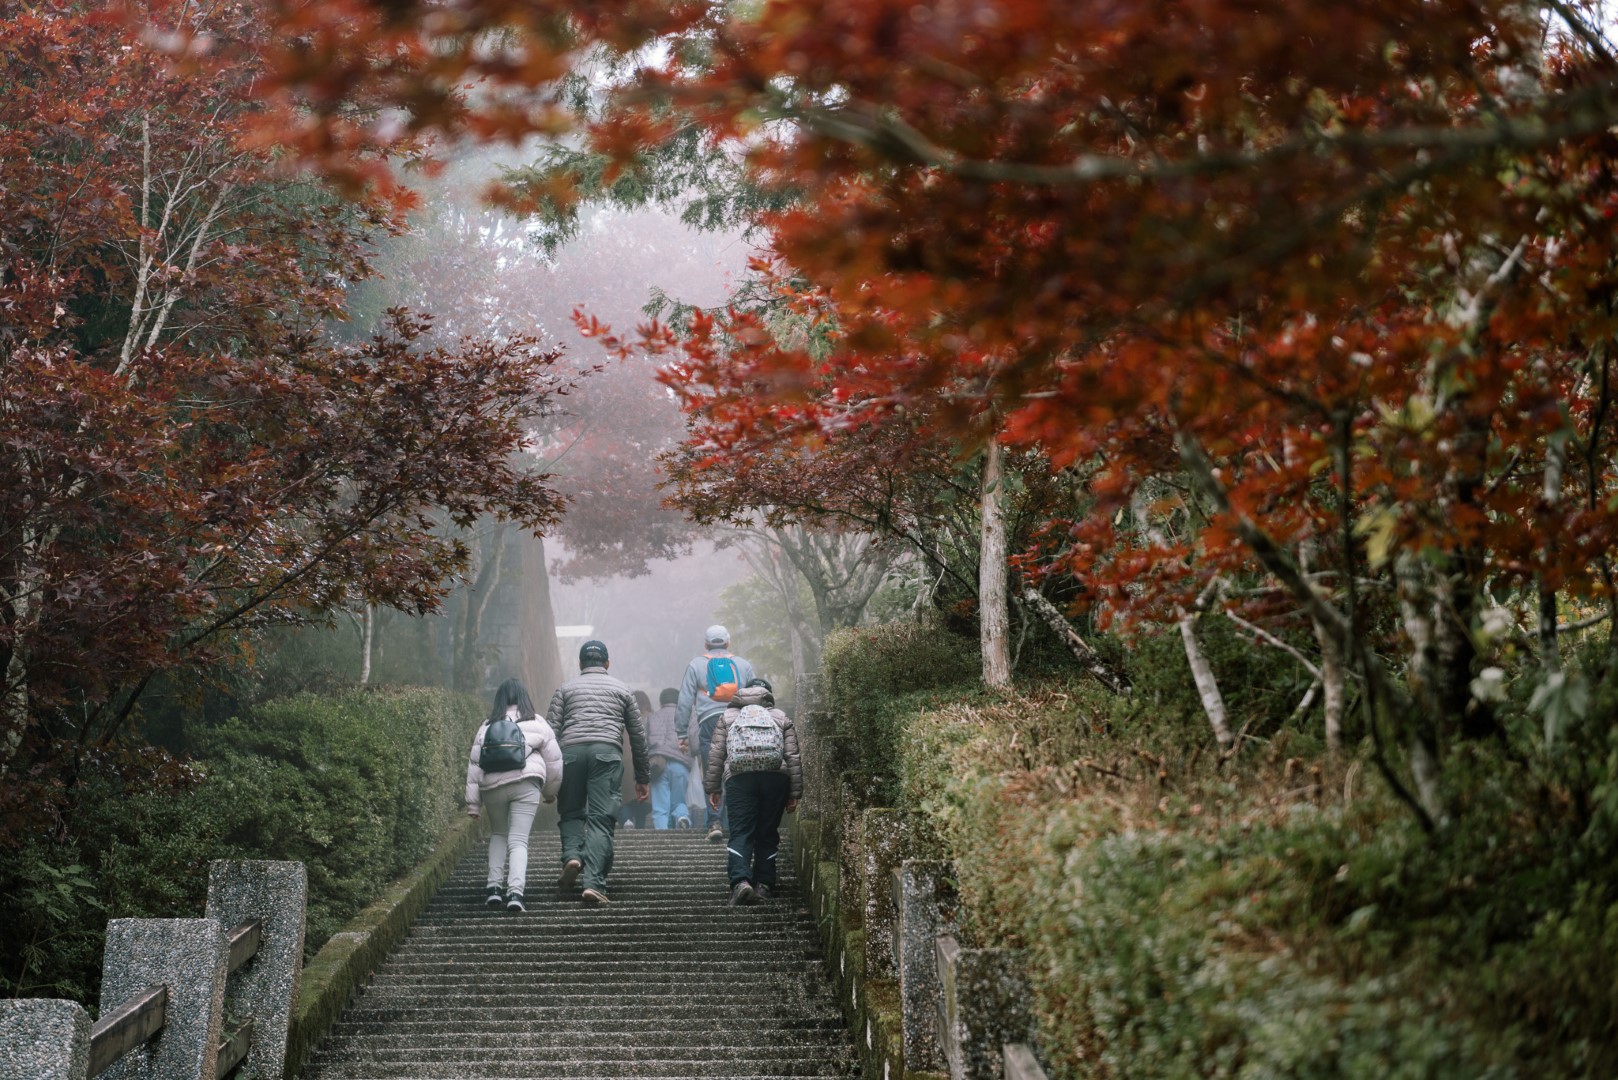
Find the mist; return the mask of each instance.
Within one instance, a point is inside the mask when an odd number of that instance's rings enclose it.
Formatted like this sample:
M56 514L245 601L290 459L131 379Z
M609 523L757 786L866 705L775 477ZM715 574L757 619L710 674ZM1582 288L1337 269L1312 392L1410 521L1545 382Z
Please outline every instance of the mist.
M615 360L574 326L575 312L594 317L624 335L647 321L650 300L707 308L722 307L744 277L751 248L739 232L700 232L683 224L673 209L585 208L575 237L548 251L543 228L485 207L481 196L504 168L524 163L522 153L484 151L458 158L438 177L421 184L423 206L412 216L410 233L381 247L378 278L355 291L356 331L366 332L374 314L398 304L433 314L438 338L530 336L563 349L562 367L581 376L547 430L536 433L532 467L548 473L571 501L563 523L540 541L505 590L517 624L529 628L517 649L500 640L498 627L486 628L484 682L490 687L511 674L524 678L539 697L578 671L577 650L584 636L558 637L554 659L537 639L552 628L585 626L609 647L613 674L656 700L660 688L678 685L688 660L702 650L704 628L722 620L721 592L751 576L744 559L661 504L655 456L683 436L684 422L672 395L656 381L654 362ZM520 578L537 570L542 562L549 588ZM734 648L746 656L748 643L738 636ZM474 566L461 591L478 577Z

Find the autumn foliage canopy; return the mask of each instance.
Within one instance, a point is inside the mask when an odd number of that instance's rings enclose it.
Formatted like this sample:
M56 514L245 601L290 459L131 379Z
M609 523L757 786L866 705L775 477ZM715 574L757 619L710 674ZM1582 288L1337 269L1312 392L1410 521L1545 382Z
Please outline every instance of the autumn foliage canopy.
M1069 578L1103 619L1170 619L1213 603L1297 619L1346 652L1365 680L1370 731L1398 733L1419 780L1450 738L1491 730L1491 704L1473 682L1492 656L1491 611L1536 634L1546 679L1558 671L1557 605L1618 604L1609 556L1615 537L1610 378L1618 61L1598 24L1573 6L1473 0L1361 4L991 0L575 4L481 0L457 4L345 2L276 4L254 127L356 187L387 194L390 173L375 152L403 136L438 132L500 141L582 128L610 183L653 167L655 147L696 130L783 208L764 215L766 305L696 321L689 334L592 331L621 347L659 352L697 425L694 446L713 463L779 453L785 440L826 449L856 431L909 427L967 448L994 440L1084 479L1086 499L1054 512L1020 566L1028 581ZM582 192L564 169L501 192L506 205L564 211ZM1432 786L1416 793L1428 821L1443 815ZM1227 587L1240 579L1268 598L1255 605ZM585 64L613 73L578 92ZM196 38L173 48L195 57L213 46ZM812 333L782 335L783 315Z

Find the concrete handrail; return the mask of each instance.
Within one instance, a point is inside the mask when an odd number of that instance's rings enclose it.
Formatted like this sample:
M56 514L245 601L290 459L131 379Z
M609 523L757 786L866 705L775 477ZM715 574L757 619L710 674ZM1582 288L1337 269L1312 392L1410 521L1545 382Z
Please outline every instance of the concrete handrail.
M301 972L307 881L303 864L253 861L211 863L206 914L202 919L110 920L103 963L101 1021L91 1024L88 1011L71 1000L27 999L0 1002L0 1080L89 1080L94 1077L147 1077L153 1080L219 1080L246 1062L262 1080L284 1080L287 1027ZM227 1035L221 1031L228 996L232 1014L246 1018Z

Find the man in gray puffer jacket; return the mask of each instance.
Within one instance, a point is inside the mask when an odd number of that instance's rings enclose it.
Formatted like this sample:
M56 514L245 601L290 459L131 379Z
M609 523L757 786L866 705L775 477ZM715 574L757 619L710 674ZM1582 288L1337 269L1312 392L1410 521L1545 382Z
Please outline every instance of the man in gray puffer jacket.
M645 728L631 689L607 672L609 661L605 644L591 639L580 648L580 675L556 690L546 713L563 753L563 777L558 802L563 869L558 886L571 890L583 876L582 900L590 904L607 903L606 880L613 863L613 840L620 806L623 767L622 735L628 731L638 801L649 797L649 757Z

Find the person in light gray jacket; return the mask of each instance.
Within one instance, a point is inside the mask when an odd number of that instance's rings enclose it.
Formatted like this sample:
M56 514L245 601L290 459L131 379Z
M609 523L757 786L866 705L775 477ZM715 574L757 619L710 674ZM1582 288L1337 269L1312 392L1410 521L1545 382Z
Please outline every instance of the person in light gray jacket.
M555 802L563 779L562 753L550 724L536 714L528 692L520 680L508 679L497 689L489 716L479 728L471 747L464 795L470 817L479 817L486 810L491 833L488 847L487 906L495 910L503 906L516 913L523 912L529 837L539 802ZM527 751L520 768L485 772L481 765L484 743L491 724L506 717L516 721Z
M704 768L709 758L714 729L733 692L755 678L755 672L749 661L729 651L730 636L726 627L716 624L707 628L704 637L704 652L690 661L683 678L676 705L675 726L681 749L688 754L694 747ZM737 679L729 693L709 685L709 674L715 660L721 660L734 669ZM716 842L723 838L725 822L722 800L719 808L705 806L706 839ZM693 716L697 721L697 733L693 740L690 729Z
M558 885L565 890L574 887L583 875L582 900L589 905L607 903L606 880L613 862L613 840L622 798L620 788L624 764L620 740L627 729L638 801L645 801L649 794L649 758L645 727L630 688L608 673L609 660L605 643L591 639L580 648L580 675L556 690L546 712L563 752L563 780L558 800L563 869Z

